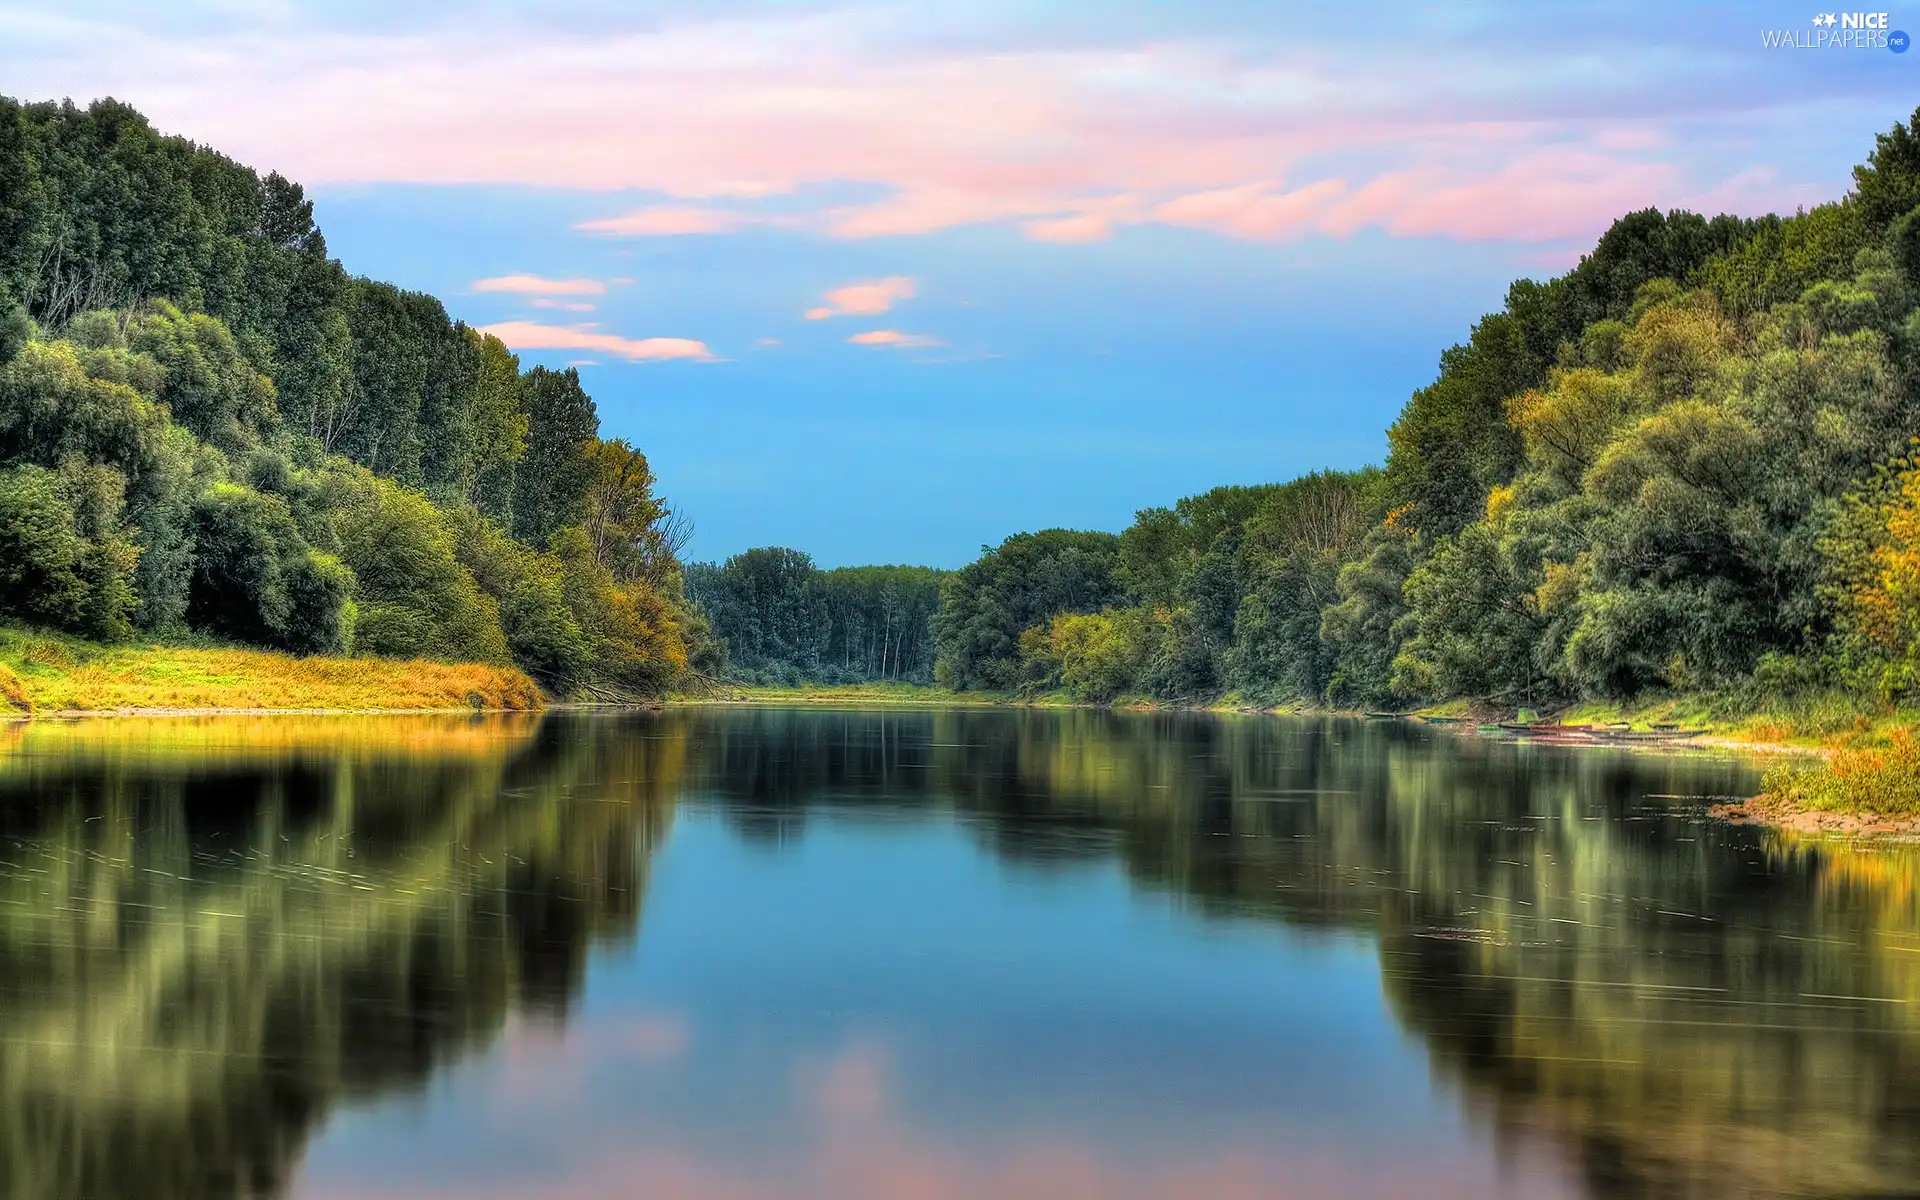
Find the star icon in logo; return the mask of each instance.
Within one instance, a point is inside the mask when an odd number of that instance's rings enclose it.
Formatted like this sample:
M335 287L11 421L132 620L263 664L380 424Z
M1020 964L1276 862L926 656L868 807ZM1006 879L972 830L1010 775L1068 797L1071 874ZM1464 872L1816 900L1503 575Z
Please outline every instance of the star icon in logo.
M1831 13L1825 13L1822 18L1823 24L1830 29L1836 22L1835 14Z

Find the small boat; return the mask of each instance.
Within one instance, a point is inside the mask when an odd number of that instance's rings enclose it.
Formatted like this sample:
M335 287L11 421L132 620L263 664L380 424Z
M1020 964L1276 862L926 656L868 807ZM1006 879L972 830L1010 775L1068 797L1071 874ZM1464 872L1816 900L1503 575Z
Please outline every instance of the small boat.
M1407 713L1401 713L1374 711L1368 711L1363 714L1366 719L1401 719L1411 715Z
M1540 723L1498 723L1497 728L1506 732L1534 736L1554 736L1584 734L1594 730L1590 724L1567 725Z
M1425 723L1439 725L1451 725L1467 723L1469 718L1453 716L1438 716L1424 715L1418 718Z

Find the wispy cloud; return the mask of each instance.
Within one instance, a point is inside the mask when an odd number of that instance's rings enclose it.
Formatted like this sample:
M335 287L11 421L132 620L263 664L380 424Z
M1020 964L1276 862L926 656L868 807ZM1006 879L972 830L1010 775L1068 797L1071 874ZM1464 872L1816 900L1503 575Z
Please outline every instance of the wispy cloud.
M580 295L601 295L607 291L606 284L598 280L585 278L552 279L530 274L511 274L502 276L474 280L469 286L471 291L486 293L504 293L541 296Z
M1340 179L1327 179L1288 191L1277 182L1261 181L1235 187L1196 192L1167 201L1154 209L1154 218L1165 223L1203 229L1238 237L1267 240L1290 236L1312 227L1312 223L1326 212L1329 205L1347 189Z
M648 207L615 217L580 222L575 227L581 231L631 237L704 235L728 233L740 228L748 219L747 214L719 209L664 205Z
M824 293L825 304L805 311L806 320L817 320L846 315L875 315L889 311L896 302L913 298L916 294L916 280L908 276L891 276L884 278L847 284Z
M525 321L508 321L481 327L480 332L494 335L514 350L559 349L600 351L638 362L677 359L716 361L716 357L704 342L692 339L667 337L632 339L590 328L564 327Z
M593 311L596 306L591 302L565 301L544 297L535 297L528 302L532 307L554 309L579 312Z
M909 349L941 346L945 343L932 335L904 332L891 329L880 329L855 334L845 340L850 344L864 346Z
M1585 233L1625 208L1730 194L1747 210L1789 207L1815 167L1778 158L1807 152L1767 134L1804 127L1810 103L1897 111L1903 80L1882 63L1782 80L1781 62L1754 55L1743 31L1667 19L1667 5L1573 6L1519 53L1494 23L1401 12L1419 33L1347 54L1349 31L1307 12L1280 42L1268 28L1210 32L1124 20L1045 28L998 8L961 27L887 6L583 26L546 22L509 4L485 24L425 18L401 30L350 30L294 10L249 19L238 5L219 33L173 24L157 6L128 6L108 20L0 13L1 68L22 95L130 96L161 124L314 183L487 183L648 192L684 199L583 223L584 231L631 236L716 235L768 224L844 238L906 236L983 222L1015 222L1037 241L1094 242L1126 226L1155 220L1259 239L1358 229L1479 239L1548 240ZM824 184L869 190L876 199L775 215L697 202L704 198L744 203ZM1757 164L1780 168L1772 179L1724 186Z

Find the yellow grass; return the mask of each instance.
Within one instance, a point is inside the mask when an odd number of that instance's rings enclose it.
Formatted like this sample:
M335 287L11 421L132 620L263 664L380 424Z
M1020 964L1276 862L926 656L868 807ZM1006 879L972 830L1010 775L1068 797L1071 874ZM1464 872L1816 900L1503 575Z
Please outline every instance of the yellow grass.
M539 689L524 673L510 667L369 658L296 657L264 650L136 644L104 646L40 630L0 627L0 715L41 715L159 710L319 710L537 709L543 704Z
M469 762L519 746L532 736L542 718L533 712L444 713L440 712L399 713L373 721L353 712L305 713L252 713L229 711L187 715L163 714L123 720L90 719L0 722L0 776L26 762L133 758L146 763L173 761L272 762L308 755L328 758L401 756L415 762L446 760Z

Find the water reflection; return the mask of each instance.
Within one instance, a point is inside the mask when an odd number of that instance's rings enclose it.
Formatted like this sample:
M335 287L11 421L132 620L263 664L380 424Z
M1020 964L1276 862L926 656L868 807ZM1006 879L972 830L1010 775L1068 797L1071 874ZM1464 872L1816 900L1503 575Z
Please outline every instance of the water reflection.
M562 1010L577 990L590 944L633 936L649 847L663 832L679 744L622 738L611 728L542 729L522 720L227 719L14 726L0 772L0 1141L7 1195L24 1197L205 1196L271 1192L284 1181L315 1128L342 1099L419 1085L436 1066L487 1042L512 1008Z
M1112 852L1139 886L1167 889L1216 913L1264 912L1296 926L1355 928L1378 937L1386 985L1400 1020L1422 1034L1440 1071L1462 1082L1506 1130L1560 1143L1596 1191L1617 1195L1877 1195L1920 1188L1920 861L1914 847L1827 845L1704 820L1704 798L1751 791L1750 768L1697 755L1652 756L1485 743L1398 724L1091 713L848 715L827 721L769 711L714 725L713 780L759 822L792 806L810 779L814 797L915 795L989 816L979 828L1000 854L1039 860ZM763 765L748 775L734 769L744 755Z
M297 1178L309 1195L1552 1195L1878 1195L1920 1189L1920 905L1913 848L1835 846L1707 822L1702 798L1750 790L1752 768L1730 759L1496 745L1391 723L1068 712L700 710L519 720L282 719L32 725L0 735L0 1137L11 1196L178 1196L275 1192ZM394 1093L412 1093L413 1124L396 1133Z

